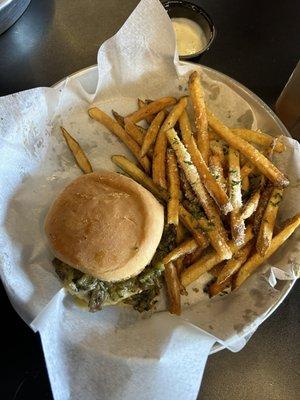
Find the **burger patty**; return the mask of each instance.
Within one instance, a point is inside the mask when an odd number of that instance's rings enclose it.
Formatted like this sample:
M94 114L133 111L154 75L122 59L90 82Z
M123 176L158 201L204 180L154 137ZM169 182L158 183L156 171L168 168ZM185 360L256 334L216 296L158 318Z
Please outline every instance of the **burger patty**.
M163 265L158 262L155 266L151 265L147 267L138 275L123 281L115 282L105 282L86 274L85 274L55 258L53 262L56 272L68 292L73 296L82 300L88 305L89 311L94 312L100 310L103 306L116 304L125 301L139 311L146 311L152 308L155 303L154 298L158 295L162 282L162 273L164 269Z

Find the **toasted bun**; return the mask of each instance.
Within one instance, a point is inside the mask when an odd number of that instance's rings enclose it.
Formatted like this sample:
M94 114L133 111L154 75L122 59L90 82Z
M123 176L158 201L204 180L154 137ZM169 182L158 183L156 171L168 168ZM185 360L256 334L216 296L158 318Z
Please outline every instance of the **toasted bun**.
M54 202L47 215L45 223L45 230L52 250L56 257L71 266L83 272L105 281L120 281L139 274L152 259L161 238L164 222L163 208L153 196L153 195L133 180L117 173L104 171L91 173L80 177L67 186Z

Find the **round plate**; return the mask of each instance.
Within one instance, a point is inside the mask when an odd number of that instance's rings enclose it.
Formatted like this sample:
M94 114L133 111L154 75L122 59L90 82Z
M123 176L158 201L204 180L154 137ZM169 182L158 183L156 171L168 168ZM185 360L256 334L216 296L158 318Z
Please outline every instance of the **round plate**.
M241 84L228 76L215 70L205 66L201 66L202 68L208 76L216 81L220 81L228 86L243 98L251 107L256 117L259 126L262 130L274 135L281 135L290 137L290 135L283 124L273 112L261 99ZM53 85L54 88L62 88L67 78L71 80L77 80L87 92L91 94L95 92L98 80L98 70L97 65L95 65L81 70L72 74ZM264 321L272 314L285 298L293 286L296 281L278 281L278 289L281 293L281 296L265 316ZM215 353L225 348L221 344L216 343L209 354ZM245 332L244 338L249 339L254 332L249 329L249 331Z

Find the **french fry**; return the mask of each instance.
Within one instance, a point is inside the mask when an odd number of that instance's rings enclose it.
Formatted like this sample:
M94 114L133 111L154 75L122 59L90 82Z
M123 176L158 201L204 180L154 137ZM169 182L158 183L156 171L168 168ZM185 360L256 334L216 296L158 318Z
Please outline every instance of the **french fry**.
M222 262L216 265L209 270L209 274L210 274L216 278L218 277L222 270L226 262L227 261L223 262Z
M128 134L120 125L104 112L98 108L94 107L89 109L89 113L90 117L96 120L106 127L109 131L117 136L131 151L143 167L146 172L150 172L150 162L147 156L140 158L140 147Z
M242 190L245 192L249 190L250 183L249 182L249 175L255 171L255 167L252 163L247 160L246 162L241 169L241 170Z
M204 95L201 83L200 75L196 70L190 75L188 84L190 96L194 111L195 123L197 135L197 145L199 149L206 164L208 164L210 149L209 145L208 126L205 104L204 99Z
M183 242L189 235L189 234L187 230L181 222L179 220L178 226L177 224L176 239L176 243L179 244Z
M278 211L279 207L283 194L283 189L279 188L273 188L272 192L263 215L263 217L260 226L256 243L256 248L259 254L263 256L265 255L267 251L271 244L271 241L273 236L273 232Z
M92 166L91 165L88 159L77 141L69 134L65 128L61 127L61 130L64 138L69 148L72 153L77 164L81 170L85 173L89 173L93 172Z
M257 190L250 198L247 202L242 209L241 214L241 219L245 220L252 216L256 210L258 206L261 194L261 190Z
M155 116L154 115L150 115L146 117L145 118L146 122L150 125ZM138 107L139 109L146 105L147 103L142 100L138 98Z
M175 268L176 266L177 276L179 280L180 288L180 294L182 295L186 295L188 294L186 290L182 284L181 283L179 278L181 274L183 269L184 269L183 262L183 257L181 257L174 261Z
M167 264L166 263L164 274L166 285L168 295L169 305L169 312L172 314L180 315L181 313L181 298L180 296L181 286L180 282L178 278L177 271L175 265L171 262Z
M166 156L167 144L166 131L169 129L174 127L180 116L183 111L187 105L187 97L182 97L169 113L162 125L157 136L154 148L154 154L152 168L152 176L155 183L164 188L167 188L166 175L165 171L166 167Z
M184 173L181 169L180 169L179 173L180 177L181 186L185 197L189 202L194 203L198 202L197 198L194 193L191 186Z
M271 144L274 139L275 138L265 133L259 131L255 131L247 129L236 128L232 128L231 131L239 137L249 142L251 142L255 144L267 147L271 145ZM274 151L280 153L286 150L286 147L282 142L278 141L277 142L274 148Z
M209 111L207 111L207 115L209 124L217 134L231 146L235 149L239 151L258 168L260 172L264 175L276 186L284 187L288 185L289 182L282 172L281 172L262 154L253 146L243 139L237 136L228 128L222 123Z
M179 175L176 157L173 150L169 149L167 153L167 171L169 186L169 198L167 208L167 216L168 224L173 224L177 226L179 221L179 209L180 187Z
M254 215L253 224L253 230L255 234L256 235L257 235L259 230L262 219L267 205L272 192L273 187L269 186L265 187L264 183L261 186L260 193L260 197L258 205Z
M142 157L146 155L155 141L161 125L165 117L165 113L162 109L155 117L151 123L144 137L144 142L143 140L140 156Z
M228 278L235 274L246 261L253 247L253 241L249 241L245 246L238 250L231 260L228 260L220 272L217 278L217 284L221 284L228 280Z
M113 163L119 167L136 181L147 189L158 199L162 201L167 202L169 197L167 190L161 188L154 184L153 180L143 171L136 165L132 162L122 155L113 155L111 158Z
M180 219L185 227L190 231L199 245L202 246L207 240L204 232L206 232L210 240L214 246L218 247L218 244L216 242L218 236L216 236L211 226L210 222L205 217L195 218L180 204L179 209L179 215Z
M235 281L235 288L240 287L243 282L253 274L256 269L276 251L293 233L297 228L300 224L300 214L296 214L293 218L286 222L284 227L277 235L273 237L270 245L264 256L261 255L257 252L250 257L247 261L240 269L237 274Z
M219 139L217 140L211 140L210 143L210 149L211 153L219 157L223 168L225 168L225 167L227 163L226 156L228 152L228 146L223 144Z
M244 193L246 193L250 188L250 183L249 176L245 176L244 178L241 178L241 188Z
M231 278L230 276L227 280L221 283L219 283L216 281L211 283L208 287L208 293L210 298L215 296L223 292L225 292L223 291L231 286Z
M125 127L124 117L119 114L114 110L112 110L112 114L114 118L122 128L126 128ZM140 126L135 124L136 128L138 128L140 130L141 134L145 135L146 131L147 130Z
M172 261L176 260L180 257L193 252L198 246L198 244L194 238L190 238L184 242L179 245L175 248L163 258L163 263L166 264ZM206 243L208 243L208 240L206 240Z
M144 136L140 130L132 121L128 120L125 124L125 130L130 137L137 143L141 146L143 145L144 137Z
M214 178L211 173L200 152L194 140L188 116L185 109L180 116L179 121L182 137L183 142L189 153L192 161L196 168L207 190L214 199L224 213L225 215L233 209L226 193L218 182Z
M240 160L238 151L231 147L229 147L228 158L228 180L230 199L233 209L230 215L231 230L232 238L237 244L242 245L244 240L244 233L245 227L244 220L240 217L240 212L242 205L241 183L240 168Z
M124 117L122 116L114 110L112 110L112 114L115 119L119 124L119 126L120 124L122 128L126 128L125 127Z
M154 184L153 180L132 162L125 157L121 155L112 155L112 161L126 173L143 186L147 189L156 197L163 202L167 202L169 197L168 192L164 189ZM201 218L198 222L181 204L179 207L179 216L181 220L184 225L193 235L197 242L201 246L207 239L202 231L209 231L210 227L209 222L205 218ZM208 232L208 236L212 233Z
M184 256L183 263L184 267L188 267L192 264L199 259L203 252L208 246L209 245L209 241L207 241L207 243L202 246L198 246L193 252Z
M190 284L196 280L202 275L210 270L216 265L224 261L224 258L215 251L211 250L204 255L197 261L189 267L184 270L181 275L181 281L184 287L186 287ZM248 226L245 232L245 238L244 245L253 238L253 234L252 227ZM235 254L240 248L237 244L230 240L229 245L232 254Z
M231 253L227 244L225 231L219 214L212 200L206 191L201 181L195 166L194 165L188 152L180 140L174 129L169 129L166 134L171 145L176 154L178 161L194 191L208 218L211 226L209 230L211 243L218 253L223 254L225 258L231 258Z
M132 122L136 123L142 120L147 118L147 117L157 113L166 108L175 104L178 101L173 97L166 97L159 99L147 104L138 110L129 115L125 118L125 122L126 124L126 120L130 119Z
M224 174L223 166L222 165L221 158L217 155L211 154L209 158L209 167L212 174L214 178L219 184L225 192L226 194L227 190L227 183Z

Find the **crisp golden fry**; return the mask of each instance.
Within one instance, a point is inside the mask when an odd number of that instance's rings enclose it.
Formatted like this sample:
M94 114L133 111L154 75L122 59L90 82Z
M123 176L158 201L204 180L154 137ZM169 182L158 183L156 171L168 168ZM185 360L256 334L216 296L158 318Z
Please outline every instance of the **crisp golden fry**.
M217 155L212 154L209 158L209 167L212 174L214 178L219 184L221 186L225 193L227 192L227 183L224 174L223 166L222 165L221 158Z
M147 156L140 158L140 147L127 133L120 125L104 112L98 108L94 107L89 109L89 113L90 117L96 120L105 126L109 130L119 138L128 147L138 160L143 167L146 172L150 172L150 162Z
M217 246L217 244L215 244L216 240L215 236L211 228L212 228L210 223L205 217L195 218L180 204L179 211L179 216L183 224L193 235L199 246L201 246L206 243L207 239L204 233L205 232L214 245Z
M231 286L231 278L230 276L227 280L221 283L216 282L212 282L208 287L208 291L209 297L212 297L217 295L223 292L223 291Z
M179 175L176 157L173 150L169 149L167 155L167 171L169 186L169 198L167 208L167 216L168 224L173 224L177 226L179 221L179 209L180 187Z
M136 181L147 189L157 198L162 201L167 202L169 196L167 191L161 188L154 184L153 180L132 162L122 155L113 155L111 158L113 163L119 167Z
M180 244L164 257L163 262L165 264L170 263L168 262L174 261L180 257L193 252L198 246L198 244L194 238L191 238ZM207 239L206 242L208 243Z
M244 178L241 178L241 188L244 193L246 193L250 188L250 181L249 176L245 176Z
M115 119L119 124L119 126L120 124L122 128L126 128L125 127L124 117L119 114L114 110L112 110L112 114Z
M189 233L182 223L181 224L180 220L177 226L176 237L176 243L179 244L183 242L189 235Z
M114 110L112 110L112 113L114 118L122 128L126 128L125 127L124 117L119 114ZM141 134L145 135L146 131L147 130L140 126L135 124L136 128L138 128L140 130Z
M77 141L67 132L65 128L61 127L61 130L65 140L69 148L72 153L77 164L81 170L85 173L89 173L93 172L92 166L91 165L88 159Z
M265 187L265 185L263 181L260 191L260 197L258 205L254 215L253 226L253 230L255 234L259 234L258 233L265 209L267 205L272 192L272 187L270 186Z
M261 194L260 189L253 194L244 206L241 212L241 218L244 220L249 219L247 218L251 217L256 210L258 206Z
M267 147L271 145L274 139L275 138L265 133L258 131L249 130L249 129L234 128L230 130L239 137L249 142L251 142L255 144ZM282 142L278 141L277 142L274 148L274 151L280 153L286 150L286 147Z
M227 261L223 262L222 262L216 265L209 270L209 274L210 274L216 278L218 277L222 270L226 262Z
M165 265L164 278L165 278L168 296L169 304L169 312L172 314L180 315L181 313L181 296L180 298L181 286L180 281L179 281L176 268L172 262Z
M246 261L253 247L253 241L250 241L243 247L237 251L237 252L231 260L227 261L217 278L217 284L221 284L228 280L228 278L235 274Z
M138 99L138 107L139 109L148 104L150 103L147 103L140 99ZM150 125L155 116L154 115L150 115L146 117L145 118L146 122Z
M184 270L183 261L183 257L181 257L174 261L174 264L176 268L177 273L177 277L179 278L182 272L183 268ZM181 285L180 279L179 279L180 289L180 294L183 295L188 295L188 294L186 290L182 284Z
M202 245L202 247L198 245L198 246L192 253L184 255L183 264L185 268L190 266L192 264L199 259L203 252L208 246L209 245L209 241L207 241L207 243Z
M275 236L273 238L269 247L264 256L262 256L258 253L253 254L248 260L241 268L238 272L235 281L235 288L240 287L243 282L266 260L290 237L300 224L300 214L298 214L288 221L287 221L283 229Z
M209 124L217 134L231 146L235 149L239 151L255 165L275 186L280 186L284 187L288 185L289 182L282 172L281 172L262 154L254 147L242 138L238 137L228 128L221 122L209 111L207 111L208 120Z
M141 146L143 145L144 137L140 130L134 123L129 120L128 120L125 125L125 130L132 139Z
M181 185L183 193L186 199L190 201L188 202L194 203L198 202L197 198L195 194L192 189L192 188L183 171L181 169L179 172Z
M171 145L176 154L179 164L183 170L196 195L206 214L210 221L210 227L209 231L211 234L210 239L211 243L218 253L223 254L225 258L231 258L231 253L227 244L225 231L219 214L212 200L206 191L200 179L197 171L188 152L180 140L174 129L169 129L166 134Z
M233 240L240 245L242 245L244 240L244 233L245 229L244 220L240 217L240 212L242 205L241 183L240 168L240 160L238 151L229 146L228 159L228 179L230 199L233 209L230 215L231 228L231 232Z
M182 137L183 142L189 153L192 161L196 168L201 178L204 185L210 194L214 199L224 213L225 215L233 209L229 201L227 194L219 184L214 178L211 173L200 152L194 140L189 121L186 111L183 111L179 119L179 121Z
M249 175L253 173L255 170L255 166L247 160L241 169L241 170L242 190L245 192L249 190L250 184L249 179Z
M274 188L265 210L261 223L256 243L256 248L259 254L263 256L265 255L267 251L270 246L273 235L273 232L277 215L283 194L283 189L279 188Z
M167 188L166 175L165 168L166 170L166 156L167 144L166 131L169 129L174 127L184 109L186 108L187 104L187 97L182 97L169 113L162 125L159 131L156 141L154 149L154 154L152 168L152 174L154 182L163 188Z
M208 125L205 106L203 89L202 89L200 76L198 72L196 70L190 75L188 84L190 96L192 103L194 111L195 123L197 134L197 145L199 149L206 164L208 164L210 149L209 144Z
M126 117L125 119L125 123L127 122L126 120L130 119L132 122L136 123L154 114L155 114L168 107L175 104L178 101L173 97L165 97L160 99L159 99L147 104L138 110L131 114Z
M141 150L140 156L142 157L147 154L152 145L154 144L161 125L165 117L165 113L162 109L155 117L151 123L145 135Z
M224 169L227 163L226 154L227 156L228 150L228 146L224 144L219 140L211 140L210 143L210 149L212 154L218 156L220 159L223 169Z
M206 252L206 254L193 264L182 272L181 277L181 281L184 287L186 287L190 284L196 280L202 275L207 272L211 269L216 265L224 261L224 258L213 250ZM245 244L253 238L253 234L252 227L248 226L245 232ZM240 247L235 243L232 240L229 245L231 251L234 255L238 251Z

